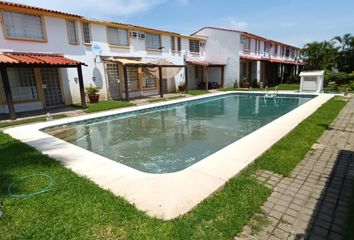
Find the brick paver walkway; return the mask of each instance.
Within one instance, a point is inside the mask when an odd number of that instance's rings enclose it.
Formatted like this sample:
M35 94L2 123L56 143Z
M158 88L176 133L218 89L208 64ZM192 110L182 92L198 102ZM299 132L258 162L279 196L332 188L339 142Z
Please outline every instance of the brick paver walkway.
M259 231L255 233L252 229L253 220L244 228L243 233L234 239L294 239L298 240L305 239L343 239L348 204L353 189L354 173L354 98L352 98L331 126L325 132L300 164L295 168L290 177L281 178L281 176L268 171L259 171L256 175L257 179L265 183L268 187L273 188L273 192L262 207L266 219L268 223Z

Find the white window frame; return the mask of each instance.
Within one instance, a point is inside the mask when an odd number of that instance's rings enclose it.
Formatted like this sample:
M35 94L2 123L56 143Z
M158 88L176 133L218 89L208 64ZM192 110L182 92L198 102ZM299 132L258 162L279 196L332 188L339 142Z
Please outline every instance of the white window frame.
M158 51L162 51L162 41L161 34L150 33L146 33L145 44L146 50ZM152 41L157 40L153 38L155 37L158 37L159 41L159 46L157 48L149 46L148 45L148 41L150 40L154 40ZM154 43L151 44L154 45Z
M189 49L191 53L198 53L199 55L200 51L200 41L198 40L193 39L189 39Z
M108 26L106 27L107 37L108 43L110 47L127 48L131 47L130 46L130 37L129 30L124 28L121 28L112 26ZM119 31L125 31L126 33L127 39L127 45L126 45L119 43ZM111 33L110 29L116 29L116 33L118 34L118 44L112 42L111 35L112 31Z
M47 37L45 25L45 20L43 16L44 15L32 14L22 12L10 11L1 10L0 12L1 14L1 18L4 36L5 39L19 40L26 41L45 42L47 42ZM30 16L37 17L40 19L41 28L41 32L43 36L43 38L32 38L24 36L23 37L15 36L9 36L6 22L4 14L5 12Z
M81 23L82 33L82 40L84 45L92 45L92 39L91 24L90 22L85 22L85 21ZM87 24L88 28L87 28L89 36L89 42L86 42L85 31L84 25Z
M73 19L67 19L66 22L67 28L67 32L68 40L69 44L76 45L80 44L79 43L79 37L77 25L77 21ZM75 27L74 32L76 40L77 41L72 41L71 31L70 26L71 28L70 24L71 22L75 24L73 26Z

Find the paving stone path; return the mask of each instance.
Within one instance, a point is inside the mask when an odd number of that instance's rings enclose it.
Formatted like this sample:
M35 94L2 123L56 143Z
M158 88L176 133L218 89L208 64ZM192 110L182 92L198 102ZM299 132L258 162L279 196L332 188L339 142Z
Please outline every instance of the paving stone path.
M243 232L238 236L234 238L238 240L245 239L263 239L261 240L290 239L298 240L305 239L331 239L335 240L340 239L344 239L344 233L349 203L353 189L354 179L354 98L352 98L337 118L313 146L311 151L307 153L304 159L293 171L290 177L286 177L267 171L257 171L256 178L268 187L274 190L262 207L264 217L266 222L258 232L254 231L254 225L257 225L256 220L251 220L249 224L244 227Z

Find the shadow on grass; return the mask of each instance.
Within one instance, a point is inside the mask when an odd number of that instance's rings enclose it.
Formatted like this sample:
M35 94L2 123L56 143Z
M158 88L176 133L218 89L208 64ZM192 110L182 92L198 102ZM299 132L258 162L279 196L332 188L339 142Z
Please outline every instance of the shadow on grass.
M297 234L295 239L299 240L306 239L354 239L354 218L353 207L349 206L351 201L353 204L354 164L354 152L346 150L341 150L338 154L333 167L331 165L332 170L326 181L325 186L321 193L320 197L317 199L317 203L313 209L310 221L309 222L305 234Z

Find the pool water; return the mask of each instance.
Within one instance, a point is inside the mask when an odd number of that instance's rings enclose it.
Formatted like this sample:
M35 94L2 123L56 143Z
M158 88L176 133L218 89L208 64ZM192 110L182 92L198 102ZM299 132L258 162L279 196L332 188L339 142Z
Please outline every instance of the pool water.
M202 100L188 101L181 104L166 106L136 113L122 114L92 121L86 121L59 126L44 131L66 141L113 160L144 172L153 173L168 173L182 170L254 131L308 101L315 96L298 95L278 95L274 97L266 97L260 94L238 94L234 93L215 97L209 97Z

